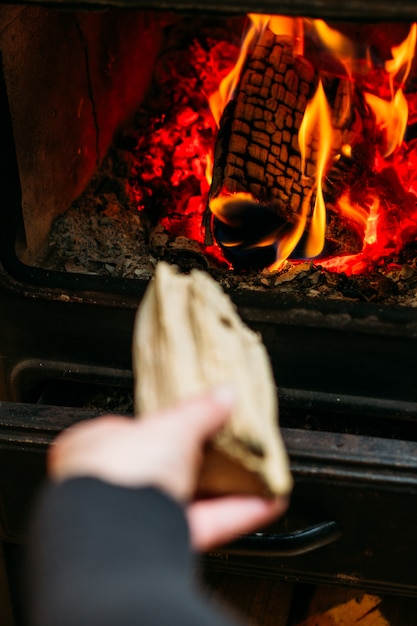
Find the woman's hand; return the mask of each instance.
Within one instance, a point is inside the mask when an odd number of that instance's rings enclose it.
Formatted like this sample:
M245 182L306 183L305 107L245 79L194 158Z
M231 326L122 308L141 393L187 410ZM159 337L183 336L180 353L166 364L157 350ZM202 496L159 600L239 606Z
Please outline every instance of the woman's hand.
M269 500L250 496L230 496L201 500L193 499L201 465L205 444L223 425L229 417L234 404L234 396L228 388L218 388L211 393L189 401L169 410L144 417L138 420L116 416L106 416L79 423L60 434L50 450L48 461L49 475L54 480L63 480L78 476L92 476L114 484L130 487L153 486L161 489L184 505L189 524L192 544L196 550L205 551L233 539L236 535L254 530L266 524L286 511L287 500L278 498Z

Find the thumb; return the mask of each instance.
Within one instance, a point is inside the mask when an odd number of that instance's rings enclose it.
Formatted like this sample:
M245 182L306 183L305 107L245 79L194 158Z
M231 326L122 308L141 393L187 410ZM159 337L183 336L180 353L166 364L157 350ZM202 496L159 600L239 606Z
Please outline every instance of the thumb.
M187 438L201 444L211 438L226 422L230 417L232 411L236 404L236 394L234 388L229 385L222 385L201 396L187 400L173 408L163 412L158 416L160 420L171 419L171 423L175 423L177 428L181 430ZM156 418L150 416L151 420Z

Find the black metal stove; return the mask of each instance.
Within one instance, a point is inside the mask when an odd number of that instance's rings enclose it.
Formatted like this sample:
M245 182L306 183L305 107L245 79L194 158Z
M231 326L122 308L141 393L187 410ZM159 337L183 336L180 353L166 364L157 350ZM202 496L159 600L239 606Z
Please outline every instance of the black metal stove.
M413 595L417 593L415 573L417 469L417 391L414 381L417 340L417 309L352 302L311 300L304 297L291 298L263 293L230 293L244 321L262 334L278 381L282 423L296 481L290 511L284 520L260 535L250 536L220 553L206 556L208 567L270 575L289 580L322 581ZM21 183L4 80L1 98L1 116L4 139L0 146L0 183L2 195L0 222L0 531L2 541L25 544L27 511L44 473L45 449L56 434L70 424L105 411L84 408L82 400L90 391L119 389L131 394L132 380L130 349L134 315L147 282L48 272L25 263L16 252L16 243L22 235ZM335 2L296 2L280 2L280 13L358 19L372 18L377 10L379 19L415 19L415 6L409 2L398 7L383 1L341 5ZM154 9L219 13L218 3L199 1L163 2L147 2ZM252 9L252 2L222 4L221 11L233 14ZM135 9L135 2L70 3L80 8L116 5ZM265 2L255 10L269 12L276 10L276 2Z

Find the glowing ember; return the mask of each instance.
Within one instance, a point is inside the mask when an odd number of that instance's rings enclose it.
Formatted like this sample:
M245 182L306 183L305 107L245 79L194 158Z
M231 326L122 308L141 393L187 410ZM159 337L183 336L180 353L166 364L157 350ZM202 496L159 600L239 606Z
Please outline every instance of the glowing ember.
M414 87L417 76L413 63L417 37L417 27L415 23L405 32L401 25L392 29L392 42L388 49L386 39L391 33L390 25L368 27L369 41L365 42L353 26L331 27L321 20L259 15L249 15L249 25L240 47L232 37L227 41L207 37L203 43L197 38L184 53L179 68L174 58L162 64L158 73L159 81L169 95L166 111L151 120L148 133L138 140L137 160L132 173L131 186L139 211L146 207L170 237L185 237L196 242L200 250L217 262L233 266L236 262L231 250L250 255L254 249L270 249L273 257L266 262L271 270L279 270L286 259L314 258L315 262L331 270L349 274L364 272L385 258L399 253L405 245L417 238L417 96ZM301 77L293 70L284 70L282 86L295 85L293 100L279 86L264 95L267 117L260 118L255 104L248 100L244 121L237 115L236 108L241 105L241 91L235 108L230 109L249 59L258 57L267 31L271 31L271 42L282 41L285 54L290 50L295 60L303 58L302 68L311 67L310 94L297 90ZM223 117L233 113L234 146L236 150L231 159L222 154L218 164L218 150L214 148L219 125L221 136ZM215 167L232 168L231 183L216 188ZM254 82L247 98L257 99L265 87ZM277 51L274 79L278 85L281 60ZM358 243L348 245L342 257L339 251L342 238ZM246 152L255 160L251 170L245 164ZM245 139L244 132L250 132L256 147ZM208 242L208 233L213 235L220 244ZM289 170L294 171L294 183L288 183ZM272 144L268 144L268 132L273 133ZM295 112L292 117L285 113L289 108ZM260 184L253 176L259 170Z

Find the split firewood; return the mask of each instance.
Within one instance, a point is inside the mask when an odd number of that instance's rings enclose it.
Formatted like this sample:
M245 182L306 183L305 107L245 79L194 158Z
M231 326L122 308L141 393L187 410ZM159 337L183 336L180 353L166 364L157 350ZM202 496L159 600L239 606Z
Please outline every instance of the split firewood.
M231 383L237 390L237 406L226 426L213 439L207 449L198 489L199 493L212 494L237 493L271 495L289 493L292 483L287 456L278 427L277 393L267 352L259 336L243 324L232 303L218 284L205 272L194 270L189 275L179 274L174 267L162 262L157 267L155 277L149 286L137 313L133 341L133 359L135 379L135 411L137 415L161 410L205 392L220 384Z
M228 104L223 114L215 149L213 175L209 203L219 197L242 193L250 193L256 202L266 205L285 223L293 225L302 211L307 215L307 232L314 205L316 180L315 175L320 146L316 138L307 148L304 158L304 166L299 144L299 132L308 101L314 96L319 80L319 73L308 59L294 54L293 38L275 34L266 27L248 58L233 99ZM331 110L333 131L332 146L324 188L327 210L337 212L336 201L363 170L365 153L368 159L368 168L372 162L373 139L368 135L374 128L374 123L359 91L349 77L337 76L321 71L320 76L327 94L331 95ZM340 237L340 214L338 220L328 219L326 240L337 246L332 253L343 254L359 252L362 246L362 238L346 224L348 232L342 241ZM207 244L212 238L210 212L208 207L204 220Z
M348 624L361 624L361 626L390 626L390 622L386 619L380 609L383 605L383 601L380 597L368 594L362 594L358 597L355 597L347 601L332 607L323 612L318 612L312 611L311 616L296 626L345 626Z

